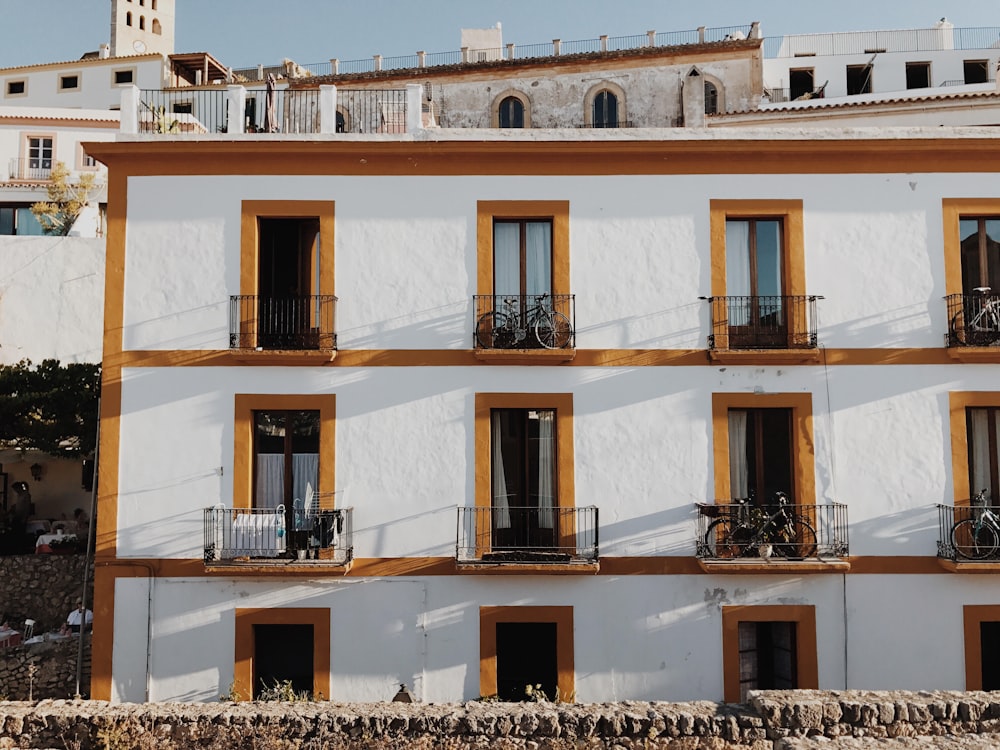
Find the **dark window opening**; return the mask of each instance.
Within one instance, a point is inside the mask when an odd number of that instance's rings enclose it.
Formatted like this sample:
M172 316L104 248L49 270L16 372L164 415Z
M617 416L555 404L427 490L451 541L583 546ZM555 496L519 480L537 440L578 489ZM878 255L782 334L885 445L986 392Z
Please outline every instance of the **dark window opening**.
M248 96L245 101L244 114L245 132L256 132L257 125L257 121L256 117L257 109L256 105L257 103L256 97Z
M1000 218L976 217L961 217L959 224L963 293L969 295L974 294L977 288L989 287L995 293L1000 293Z
M592 108L592 125L596 128L611 128L619 126L618 103L618 99L616 95L607 90L603 90L595 96Z
M193 114L193 102L177 102L172 105L172 112L175 114Z
M785 408L762 408L758 409L730 409L729 414L729 437L731 492L734 498L755 498L758 503L769 503L776 492L783 492L793 500L792 410Z
M126 25L128 26L132 26L133 24L132 17L132 13L131 12L127 12L126 17Z
M811 94L815 88L814 83L814 70L810 68L808 69L794 69L789 71L789 84L790 88L789 95L789 100L795 100L807 94Z
M872 66L870 65L850 65L846 67L847 89L847 94L852 95L872 93Z
M7 95L17 95L24 94L26 90L26 85L25 81L10 81L7 85Z
M133 70L126 70L124 71L115 71L114 76L114 80L115 84L129 84L133 82Z
M313 693L314 683L313 663L314 659L314 634L312 625L253 625L253 699L259 698L262 691L289 682L295 691Z
M981 665L982 684L980 689L986 691L1000 690L1000 622L981 621L980 627Z
M160 23L158 19L153 19L151 29L153 34L162 35L162 28Z
M499 111L499 128L524 128L524 106L522 101L516 97L511 96L503 99L500 104Z
M313 327L313 296L318 294L319 274L319 218L260 218L259 223L258 346L269 349L315 349L319 347L319 331Z
M347 132L347 126L345 117L343 113L337 110L336 115L336 132L340 133Z
M787 316L784 297L783 220L779 218L759 218L755 219L726 219L726 292L728 297L729 347L734 348L774 348L788 345Z
M548 700L555 700L558 676L556 651L557 641L557 627L555 623L511 623L496 624L496 644L497 694L501 701L522 701L528 699L526 688L530 685L532 690L540 689Z
M930 77L930 62L912 62L906 64L906 89L927 88L931 86Z
M75 89L79 87L79 80L78 76L73 75L71 76L62 76L60 79L60 89Z
M795 689L797 685L796 622L740 622L738 630L739 646L740 702L746 702L748 690L779 690Z
M718 113L719 99L717 86L710 82L704 82L705 114L714 114Z
M965 60L963 64L964 80L965 84L987 83L989 80L989 69L988 60Z
M975 494L985 489L988 493L988 504L995 504L1000 496L1000 439L998 439L998 416L1000 408L996 407L967 408L967 436L970 491Z
M140 16L139 22L139 26L140 30L145 30L145 18L144 16Z
M304 410L298 411L273 410L254 412L254 490L253 507L260 509L273 509L283 504L289 514L293 509L306 510L305 503L308 498L315 504L317 497L319 466L320 418L318 410Z

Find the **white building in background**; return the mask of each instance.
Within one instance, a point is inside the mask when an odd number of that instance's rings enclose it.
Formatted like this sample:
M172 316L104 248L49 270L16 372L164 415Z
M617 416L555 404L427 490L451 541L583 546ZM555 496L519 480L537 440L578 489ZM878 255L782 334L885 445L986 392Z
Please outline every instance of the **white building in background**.
M92 697L119 701L214 700L231 687L246 698L278 679L334 700L387 700L404 681L422 701L522 696L527 683L568 701L738 699L751 687L958 689L999 685L1000 587L1000 561L957 558L951 528L980 486L1000 494L993 425L1000 410L1000 337L989 312L997 302L973 289L993 285L1000 263L1000 141L993 130L933 128L809 136L772 130L426 131L362 136L133 136L87 148L109 168L108 278ZM707 525L719 519L746 519L749 532ZM750 496L758 508L739 512L731 499ZM785 491L794 511L766 503ZM781 512L801 516L789 537Z

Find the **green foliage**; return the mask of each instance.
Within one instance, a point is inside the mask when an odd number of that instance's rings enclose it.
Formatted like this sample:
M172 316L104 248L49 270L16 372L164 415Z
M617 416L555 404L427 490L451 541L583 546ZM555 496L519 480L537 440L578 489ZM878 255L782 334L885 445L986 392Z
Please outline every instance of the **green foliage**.
M97 188L97 175L91 172L82 174L75 183L71 183L69 170L64 163L57 161L52 169L47 189L48 201L33 204L30 209L43 228L45 234L62 236L67 235L82 210L88 205L92 192Z
M180 125L179 120L168 118L165 106L152 106L144 102L143 103L151 113L153 118L152 125L152 132L159 134L170 134L180 132Z
M527 701L542 702L548 702L548 698L545 692L541 688L541 684L537 684L533 685L529 684L525 686L525 695Z
M95 434L98 417L97 408L100 389L100 364L60 364L59 360L47 359L34 367L29 359L13 365L0 365L0 416L0 447L41 450L55 456L68 457L91 454L95 447Z
M258 695L258 700L265 701L306 702L311 702L315 700L313 694L309 691L296 691L291 680L280 681L276 680L273 685L264 687Z

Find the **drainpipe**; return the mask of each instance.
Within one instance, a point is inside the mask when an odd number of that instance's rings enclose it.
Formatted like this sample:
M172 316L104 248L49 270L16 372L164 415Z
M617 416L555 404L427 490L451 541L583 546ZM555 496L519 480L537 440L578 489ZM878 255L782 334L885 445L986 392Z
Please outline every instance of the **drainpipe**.
M80 691L82 678L82 668L84 645L86 633L87 587L89 579L89 567L94 554L93 543L96 532L96 498L99 461L101 400L99 395L97 405L97 423L95 434L94 474L92 479L90 517L90 528L88 529L87 546L85 555L82 588L80 599L84 610L84 614L81 626L78 649L74 697L79 700L82 696Z

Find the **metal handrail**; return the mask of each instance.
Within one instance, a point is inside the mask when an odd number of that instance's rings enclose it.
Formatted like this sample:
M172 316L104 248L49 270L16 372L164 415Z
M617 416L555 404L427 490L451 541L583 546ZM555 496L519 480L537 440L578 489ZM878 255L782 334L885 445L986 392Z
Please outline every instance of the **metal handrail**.
M937 504L938 516L938 526L937 557L954 561L960 561L964 558L956 552L952 539L952 530L957 523L967 519L978 521L983 518L984 512L987 510L1000 519L1000 505L981 505L976 497L963 504L953 505ZM979 561L1000 563L1000 546L982 557ZM1000 532L995 538L1000 542ZM995 537L988 534L990 542Z
M510 563L545 564L597 562L599 558L598 508L593 506L577 508L561 508L542 504L533 506L458 507L457 514L456 558L458 562L490 563L497 564Z
M818 346L816 303L823 296L769 295L765 296L724 296L700 297L709 303L711 332L708 338L709 349L716 350L765 349L812 349Z
M1000 294L992 293L985 287L983 291L970 294L960 293L945 296L947 311L948 331L945 335L947 347L985 346L990 347L1000 346Z
M345 565L353 559L353 508L304 510L280 505L274 508L228 508L221 506L204 509L204 559L206 564L246 560L298 560Z
M842 503L802 504L792 502L787 507L791 513L805 520L816 533L816 549L813 558L845 558L849 553L847 505ZM756 504L751 500L742 501L735 499L717 501L713 503L695 503L698 514L696 524L696 556L703 559L713 559L712 552L706 540L710 525L719 518L729 518L736 522L752 526L775 511L779 506L765 503ZM747 557L753 557L757 550L749 550Z
M555 313L562 324L568 322L569 330L560 333L556 348L571 349L575 347L575 295L570 294L516 295L502 295L474 295L473 300L474 315L473 328L473 347L483 349L511 349L542 348L542 344L537 338L533 329L535 323L534 312L541 309ZM494 325L498 319L505 319L510 326L509 335L502 335L498 329L493 336L493 330L484 330L484 325Z
M17 180L37 180L46 181L50 179L55 160L51 158L13 157L9 159L8 179Z
M302 295L282 297L271 297L252 295L236 295L230 297L229 328L231 349L250 350L258 349L273 350L307 350L332 351L336 348L337 340L335 323L337 297L333 295Z

